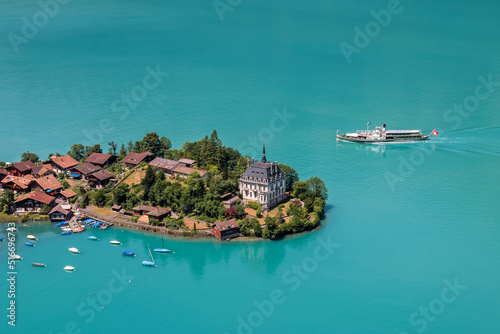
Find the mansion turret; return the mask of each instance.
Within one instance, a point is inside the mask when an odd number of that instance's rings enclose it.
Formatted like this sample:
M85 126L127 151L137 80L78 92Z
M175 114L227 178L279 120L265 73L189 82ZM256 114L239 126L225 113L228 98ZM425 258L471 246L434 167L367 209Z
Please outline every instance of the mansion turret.
M265 154L265 147L264 145L262 160L256 162L252 159L249 163L247 168L240 179L239 190L243 197L243 201L245 204L252 201L260 202L262 205L262 210L265 212L269 211L286 199L286 175L279 167L276 162L267 162Z

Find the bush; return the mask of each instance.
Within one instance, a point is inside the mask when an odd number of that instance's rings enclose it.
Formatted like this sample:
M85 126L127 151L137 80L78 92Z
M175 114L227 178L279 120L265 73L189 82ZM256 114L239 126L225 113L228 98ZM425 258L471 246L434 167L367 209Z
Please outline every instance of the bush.
M262 216L262 210L260 209L258 209L256 213L256 216L259 218L263 217Z
M261 203L257 202L248 202L246 206L253 209L257 211L257 210L261 209L262 205Z
M131 217L131 222L136 223L137 223L139 217L135 215Z

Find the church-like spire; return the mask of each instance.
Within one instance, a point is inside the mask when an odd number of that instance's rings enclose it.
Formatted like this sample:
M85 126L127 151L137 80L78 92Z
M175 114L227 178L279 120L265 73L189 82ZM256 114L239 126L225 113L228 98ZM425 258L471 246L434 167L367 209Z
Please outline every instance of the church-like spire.
M265 140L264 138L263 149L262 162L265 163L267 162L266 158L265 149Z

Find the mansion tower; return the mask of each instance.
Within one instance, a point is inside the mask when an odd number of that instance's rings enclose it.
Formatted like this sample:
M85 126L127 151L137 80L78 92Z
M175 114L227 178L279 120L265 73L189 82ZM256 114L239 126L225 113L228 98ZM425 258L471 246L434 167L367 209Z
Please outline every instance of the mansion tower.
M239 190L243 197L243 202L246 203L254 201L261 203L263 212L268 212L286 199L286 175L279 167L276 162L267 162L265 152L265 146L263 146L263 153L262 160L256 162L252 159L249 163L247 168L240 179Z

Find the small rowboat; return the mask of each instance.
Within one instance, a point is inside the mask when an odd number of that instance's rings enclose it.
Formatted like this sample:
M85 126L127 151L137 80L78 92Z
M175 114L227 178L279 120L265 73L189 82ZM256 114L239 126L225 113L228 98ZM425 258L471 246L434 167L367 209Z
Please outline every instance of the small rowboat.
M70 231L65 231L61 232L61 235L67 235L73 233Z
M16 260L22 260L22 257L19 256L21 255L15 254L14 255L9 258L9 259Z
M127 250L122 253L122 254L126 256L136 256L136 254L130 251Z
M77 248L73 247L72 247L68 249L69 251L70 252L75 254L79 254L80 252Z
M30 240L37 240L37 239L33 234L32 236L31 234L26 237Z
M68 271L75 271L75 268L72 266L65 266L63 269L63 270Z
M46 265L42 263L32 263L33 266L42 267L46 267Z
M0 242L4 241L4 240L1 236L0 238Z
M89 236L88 239L91 240L100 240L95 236Z
M34 247L35 245L33 243L29 242L25 242L26 247L27 246Z

